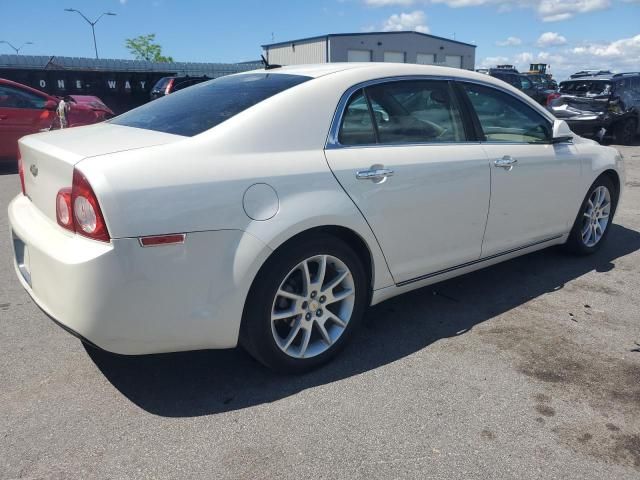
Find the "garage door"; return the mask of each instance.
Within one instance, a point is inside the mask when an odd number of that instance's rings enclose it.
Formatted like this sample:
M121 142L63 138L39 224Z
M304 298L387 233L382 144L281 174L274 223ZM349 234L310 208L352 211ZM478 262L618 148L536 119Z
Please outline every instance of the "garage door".
M457 68L461 68L462 66L462 58L461 56L451 55L447 55L445 58L445 62L447 66Z
M403 63L405 62L405 56L404 52L384 52L384 62Z
M419 64L425 64L430 65L435 63L435 55L433 54L426 54L418 53L417 56L416 63Z
M371 50L347 50L347 62L371 62Z

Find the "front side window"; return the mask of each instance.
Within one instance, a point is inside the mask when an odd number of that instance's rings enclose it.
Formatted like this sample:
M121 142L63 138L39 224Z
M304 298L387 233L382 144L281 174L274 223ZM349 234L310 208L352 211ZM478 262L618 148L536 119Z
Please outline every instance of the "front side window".
M0 85L0 108L34 109L44 109L45 98L26 91L4 85Z
M486 140L492 142L545 143L552 139L552 128L550 122L540 114L520 100L511 95L491 87L462 83L463 87L476 113Z
M224 77L198 84L144 105L119 116L110 121L114 124L186 136L193 136L212 128L251 107L277 94L312 79L306 76L274 73L251 73Z

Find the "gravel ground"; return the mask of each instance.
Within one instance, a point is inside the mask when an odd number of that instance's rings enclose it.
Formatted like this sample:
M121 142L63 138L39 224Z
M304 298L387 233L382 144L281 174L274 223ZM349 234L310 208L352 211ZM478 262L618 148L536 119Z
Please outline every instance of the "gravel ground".
M0 478L291 478L640 479L640 147L620 147L626 157L628 175L625 195L606 246L595 257L571 258L553 248L393 299L368 311L367 323L351 346L329 366L306 376L282 378L264 369L240 350L199 352L132 358L118 357L88 349L41 314L14 277L6 213L0 214ZM6 171L0 178L0 204L2 213L18 188L18 176Z

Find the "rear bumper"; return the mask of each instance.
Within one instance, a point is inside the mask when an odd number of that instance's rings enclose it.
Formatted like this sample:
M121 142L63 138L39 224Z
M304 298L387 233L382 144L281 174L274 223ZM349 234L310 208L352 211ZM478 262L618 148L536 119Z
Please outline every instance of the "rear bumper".
M115 353L133 355L211 348L230 348L236 345L245 298L255 275L270 251L262 242L239 230L201 232L188 234L185 244L148 248L142 248L136 238L114 239L108 244L87 239L66 231L46 218L24 195L19 195L9 205L9 220L14 239L14 264L19 280L38 306L65 329L102 349ZM18 252L16 245L26 246L26 257Z

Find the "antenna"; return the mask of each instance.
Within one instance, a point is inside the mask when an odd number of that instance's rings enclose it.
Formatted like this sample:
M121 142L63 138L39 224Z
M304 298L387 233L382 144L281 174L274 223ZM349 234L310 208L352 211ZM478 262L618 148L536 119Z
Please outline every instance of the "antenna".
M265 70L269 70L279 68L281 68L281 65L274 64L270 64L263 54L262 56L261 54L261 60L265 67Z

